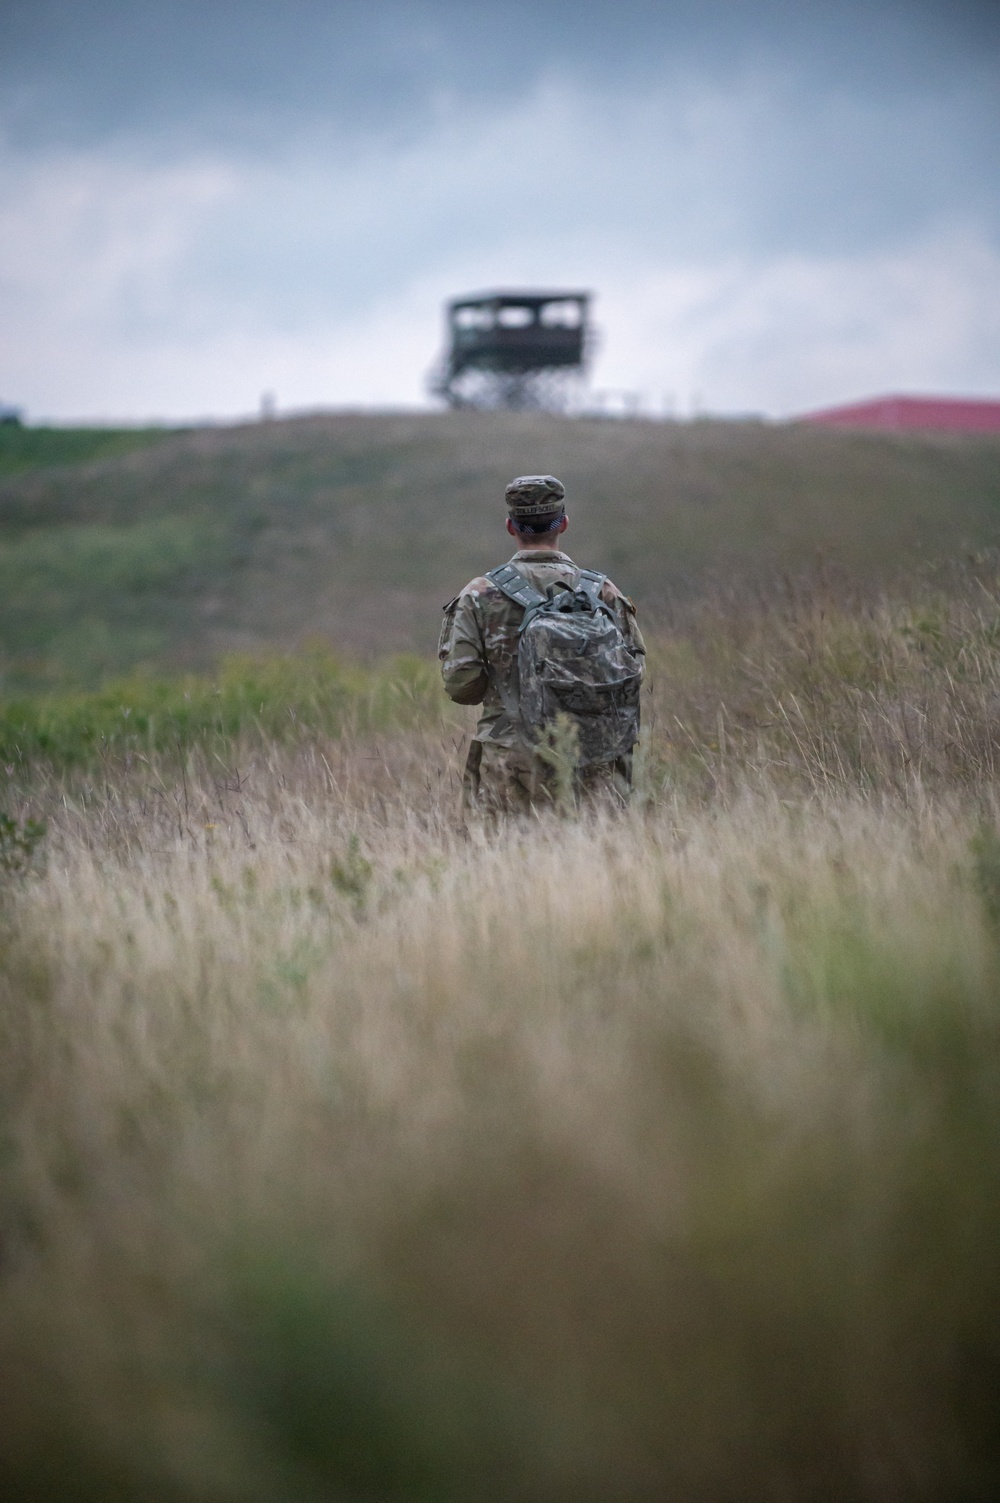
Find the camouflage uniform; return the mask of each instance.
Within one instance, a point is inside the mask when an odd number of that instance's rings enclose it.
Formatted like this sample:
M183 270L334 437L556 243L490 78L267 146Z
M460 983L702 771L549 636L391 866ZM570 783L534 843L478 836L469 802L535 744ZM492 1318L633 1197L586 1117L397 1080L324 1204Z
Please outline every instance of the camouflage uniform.
M528 747L504 713L504 701L517 698L518 631L524 611L487 578L474 578L446 608L438 646L445 691L458 704L482 704L483 710L469 754L464 777L465 806L500 813L519 813L553 802L552 770ZM542 595L554 583L576 586L578 571L571 558L560 550L532 548L515 553L510 561ZM587 796L606 797L620 803L627 794L631 770L625 758L615 763L588 767L579 774L579 789ZM639 655L646 652L632 602L607 580L601 596L612 608L625 639Z

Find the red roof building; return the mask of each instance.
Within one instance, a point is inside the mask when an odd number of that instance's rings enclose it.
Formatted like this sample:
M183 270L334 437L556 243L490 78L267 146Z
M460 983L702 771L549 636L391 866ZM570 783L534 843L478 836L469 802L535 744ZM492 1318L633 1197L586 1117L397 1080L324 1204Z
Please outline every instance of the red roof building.
M1000 433L1000 401L938 397L888 396L802 415L797 421L827 426L894 431L914 430L977 433Z

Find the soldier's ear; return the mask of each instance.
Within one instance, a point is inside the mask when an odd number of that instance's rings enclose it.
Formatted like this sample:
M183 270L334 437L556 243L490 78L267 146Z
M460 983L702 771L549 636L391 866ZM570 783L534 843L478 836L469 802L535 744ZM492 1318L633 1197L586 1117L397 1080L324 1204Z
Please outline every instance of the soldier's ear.
M568 515L564 514L555 530L557 535L564 533L568 525Z
M509 516L506 520L506 529L511 536L515 537L517 534L512 520Z

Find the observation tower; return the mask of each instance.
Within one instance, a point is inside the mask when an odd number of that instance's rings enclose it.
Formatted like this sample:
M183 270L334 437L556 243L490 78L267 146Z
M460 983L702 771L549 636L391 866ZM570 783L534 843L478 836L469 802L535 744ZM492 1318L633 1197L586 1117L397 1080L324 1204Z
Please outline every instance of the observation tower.
M585 379L587 359L594 340L589 318L590 293L575 291L516 291L506 290L454 298L446 306L448 348L429 379L430 390L454 408L565 411L581 391Z

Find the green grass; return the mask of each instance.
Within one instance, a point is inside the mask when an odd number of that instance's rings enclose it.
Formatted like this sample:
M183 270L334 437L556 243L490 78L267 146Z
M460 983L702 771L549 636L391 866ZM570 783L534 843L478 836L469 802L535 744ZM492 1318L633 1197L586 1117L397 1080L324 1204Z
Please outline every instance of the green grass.
M170 430L161 427L114 429L95 427L77 428L31 427L14 424L0 424L0 478L23 473L29 470L71 466L112 458L145 448L162 439Z
M0 681L8 691L57 684L93 685L144 662L161 662L188 619L205 584L227 568L227 540L220 529L200 520L170 515L124 526L96 522L34 528L0 545Z
M0 570L6 583L26 577L17 599L0 590L0 658L8 690L95 685L138 664L207 670L226 651L292 649L315 635L358 657L434 649L442 604L470 577L508 555L501 500L504 483L518 471L554 471L567 482L572 518L566 546L582 561L610 572L647 613L662 617L711 578L767 580L824 564L870 584L933 561L1000 542L1000 444L988 438L867 435L749 423L668 423L564 420L540 414L341 415L159 435L90 432L71 464L71 435L37 437L38 468L0 477ZM32 445L36 430L11 430L4 442Z
M0 762L14 771L45 763L57 769L92 767L110 757L116 764L137 754L147 758L199 748L229 755L238 742L286 742L313 735L371 734L390 729L396 732L438 719L445 703L435 663L402 655L371 668L343 663L322 646L295 656L233 657L225 659L213 675L137 676L110 682L97 691L31 695L0 702Z

